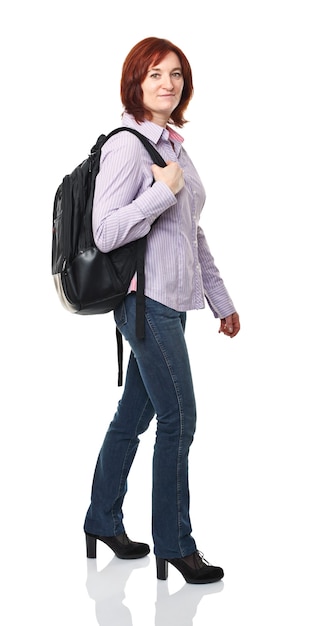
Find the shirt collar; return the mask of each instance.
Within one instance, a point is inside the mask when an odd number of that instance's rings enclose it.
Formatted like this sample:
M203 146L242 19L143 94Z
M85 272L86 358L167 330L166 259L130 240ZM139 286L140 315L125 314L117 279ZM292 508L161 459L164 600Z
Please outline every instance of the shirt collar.
M145 121L138 124L135 119L130 113L124 112L122 116L122 125L129 127L134 128L143 134L147 138L155 144L157 144L160 139L167 141L170 139L174 144L177 153L179 153L181 145L184 140L184 138L175 131L175 130L168 126L164 128L150 121Z

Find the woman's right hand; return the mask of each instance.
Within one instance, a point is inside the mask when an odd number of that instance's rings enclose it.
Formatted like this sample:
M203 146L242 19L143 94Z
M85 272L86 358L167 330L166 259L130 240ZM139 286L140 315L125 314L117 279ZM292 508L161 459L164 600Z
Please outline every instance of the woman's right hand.
M175 195L183 188L184 184L183 170L180 167L178 163L173 161L167 162L167 166L162 168L155 164L152 165L152 170L155 181L165 183Z

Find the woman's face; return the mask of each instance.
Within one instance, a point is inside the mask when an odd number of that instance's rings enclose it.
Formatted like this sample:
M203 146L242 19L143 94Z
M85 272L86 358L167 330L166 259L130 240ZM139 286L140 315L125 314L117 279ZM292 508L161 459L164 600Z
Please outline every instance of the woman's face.
M152 114L152 121L158 125L165 126L169 119L174 109L176 108L180 101L184 83L180 61L177 55L173 52L169 52L161 61L154 66L149 67L146 77L141 85L143 93L143 104Z

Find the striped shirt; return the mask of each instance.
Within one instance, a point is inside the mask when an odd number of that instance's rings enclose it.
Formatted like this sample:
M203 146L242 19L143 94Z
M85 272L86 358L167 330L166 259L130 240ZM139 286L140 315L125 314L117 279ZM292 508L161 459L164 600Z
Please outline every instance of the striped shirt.
M177 161L184 172L185 185L176 197L165 183L158 181L153 184L150 156L137 137L130 133L119 133L110 138L102 148L99 172L96 181L93 210L93 233L96 245L103 252L107 252L133 240L148 235L145 262L145 295L178 311L185 311L204 308L207 301L215 317L224 318L236 310L215 264L203 231L199 224L200 215L205 202L205 192L198 174L183 146L183 138L170 127L165 128L148 121L138 125L133 117L125 112L122 117L122 125L135 128L151 141L165 161Z

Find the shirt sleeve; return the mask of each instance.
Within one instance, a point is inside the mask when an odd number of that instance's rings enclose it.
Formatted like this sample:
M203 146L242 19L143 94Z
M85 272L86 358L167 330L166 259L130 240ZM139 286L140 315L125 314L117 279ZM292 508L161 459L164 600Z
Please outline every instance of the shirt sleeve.
M201 268L205 297L215 317L222 319L236 311L219 271L215 263L202 228L199 225L198 230L198 244L199 260Z
M167 185L161 182L153 182L151 167L152 162L146 150L137 137L129 133L119 133L107 141L101 152L100 169L96 179L93 207L92 220L93 235L97 247L103 252L107 252L127 243L147 235L153 223L159 215L176 203L176 198Z

